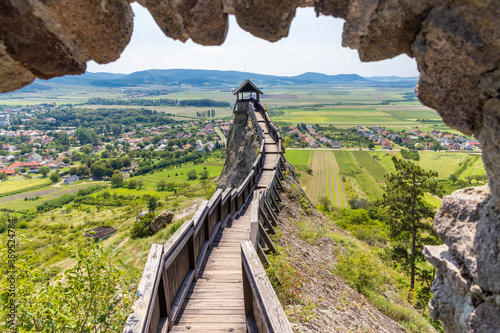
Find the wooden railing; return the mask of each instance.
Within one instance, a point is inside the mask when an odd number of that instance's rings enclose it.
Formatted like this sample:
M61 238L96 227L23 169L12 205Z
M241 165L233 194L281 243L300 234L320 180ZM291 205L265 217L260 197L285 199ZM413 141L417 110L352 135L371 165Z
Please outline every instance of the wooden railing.
M266 156L265 141L262 134L262 142L259 153L253 164L253 169L237 189L228 188L224 191L218 189L209 201L203 201L192 219L184 223L165 244L153 244L137 291L138 299L135 304L134 312L129 316L123 332L129 333L166 332L172 328L191 285L195 281L207 253L218 231L226 226L229 221L237 218L246 207L251 203L252 217L249 239L252 246L242 245L243 275L251 288L245 290L245 309L249 322L249 330L255 322L258 332L289 332L273 325L277 322L289 325L285 315L269 304L279 304L272 288L268 291L270 283L256 282L254 274L262 274L263 266L257 267L253 261L255 252L262 262L268 262L260 243L264 243L268 250L276 251L267 233L274 233L273 225L277 226L277 217L271 206L280 211L277 201L281 201L277 187L282 188L280 179L282 162L281 154L274 165L272 181L266 188L254 190L262 173ZM281 152L281 136L270 120L264 108L257 103L258 110L263 114L269 129L278 143ZM262 130L258 124L253 103L247 104L256 128ZM257 307L247 308L246 303L250 302L249 297L256 301Z

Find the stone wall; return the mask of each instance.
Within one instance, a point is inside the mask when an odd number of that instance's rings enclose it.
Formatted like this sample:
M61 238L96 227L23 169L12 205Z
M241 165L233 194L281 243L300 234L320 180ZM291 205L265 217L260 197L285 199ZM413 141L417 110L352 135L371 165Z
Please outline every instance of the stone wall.
M390 58L404 53L416 59L420 75L416 91L421 102L437 111L447 125L469 135L473 134L481 142L484 163L489 179L490 194L485 197L476 192L459 191L452 195L454 199L443 205L436 221L437 226L446 209L452 209L467 215L467 204L474 201L490 222L489 237L483 240L477 237L477 242L488 248L499 248L499 216L496 211L500 203L500 0L252 0L140 0L141 5L147 7L166 36L183 41L190 39L202 45L220 45L226 37L228 26L228 14L235 15L239 26L256 36L273 42L287 36L296 8L300 6L314 6L317 13L345 19L342 45L357 49L362 61L373 61ZM35 77L46 79L57 76L83 73L89 60L104 63L116 60L130 40L132 29L132 13L128 0L2 0L0 4L0 92L12 91L31 83ZM452 249L458 240L439 233L448 248L427 248L428 259L440 269L434 288L437 295L433 302L434 313L453 331L469 330L487 332L482 327L497 314L499 302L486 301L489 295L498 295L492 284L481 285L470 272L463 276L464 281L455 279L455 271L467 266L465 257ZM443 296L451 287L460 289L454 300ZM455 222L458 228L469 228L469 224L458 214ZM477 262L492 254L487 251L474 254ZM500 274L490 277L494 286L500 282ZM498 265L498 257L490 260L490 264ZM480 232L472 227L471 236ZM482 290L476 294L476 286Z

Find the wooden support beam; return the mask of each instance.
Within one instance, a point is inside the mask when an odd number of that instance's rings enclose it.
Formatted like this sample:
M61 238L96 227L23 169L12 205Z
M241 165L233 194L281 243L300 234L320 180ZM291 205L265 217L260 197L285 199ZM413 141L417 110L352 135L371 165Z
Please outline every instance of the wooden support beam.
M266 200L264 200L264 206L266 209L269 215L271 222L274 226L277 226L277 217L274 212L270 207Z
M274 204L275 209L276 207L276 212L279 213L280 211L280 209L274 197L273 192L275 192L275 190L270 193L271 203Z
M247 332L250 333L259 333L255 319L253 315L247 315L246 318Z
M270 265L270 263L261 246L259 245L261 244L257 244L257 246L256 251L262 264L266 266L266 267Z
M284 191L284 188L282 183L279 177L276 177L276 182L281 190Z
M278 190L276 188L276 193L277 199L276 197L277 201L282 202L282 199L280 194Z
M275 249L274 245L268 235L267 232L259 222L259 234L262 238L271 252L276 253L276 249Z
M264 223L263 223L268 229L269 233L273 234L277 234L276 233L269 219L264 213L261 208L261 212L260 216L261 216Z

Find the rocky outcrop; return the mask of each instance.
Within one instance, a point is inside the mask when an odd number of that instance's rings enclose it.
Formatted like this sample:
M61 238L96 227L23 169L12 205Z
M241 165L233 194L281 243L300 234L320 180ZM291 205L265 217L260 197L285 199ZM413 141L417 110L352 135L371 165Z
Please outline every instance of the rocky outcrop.
M149 226L153 233L156 233L163 228L168 224L171 223L174 217L174 213L168 210L164 210L153 219Z
M237 112L235 116L234 122L231 128L227 139L226 158L225 162L217 187L223 189L230 187L235 188L239 187L251 171L260 149L261 142L256 133L256 128L251 118L246 114L242 112Z
M434 296L430 304L431 314L435 320L440 320L447 331L452 332L497 332L500 325L500 260L500 228L498 211L494 207L489 192L488 185L480 187L463 189L455 192L451 195L444 198L443 203L435 218L435 230L445 244L440 246L425 246L424 255L438 270L432 289Z

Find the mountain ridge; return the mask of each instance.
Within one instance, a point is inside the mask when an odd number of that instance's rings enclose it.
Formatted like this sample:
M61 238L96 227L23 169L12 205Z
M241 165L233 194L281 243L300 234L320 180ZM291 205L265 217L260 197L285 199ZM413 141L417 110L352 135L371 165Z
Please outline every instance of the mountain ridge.
M232 71L193 69L150 69L126 74L120 74L101 72L89 72L79 75L67 76L55 78L46 81L37 79L35 83L43 85L46 83L55 84L78 85L89 85L99 87L133 87L153 85L174 86L188 85L198 87L231 87L238 86L245 78L249 78L255 83L262 86L285 85L291 86L298 85L416 85L417 77L398 77L394 76L369 78L354 74L344 74L330 75L314 72L308 72L294 76L283 76Z

